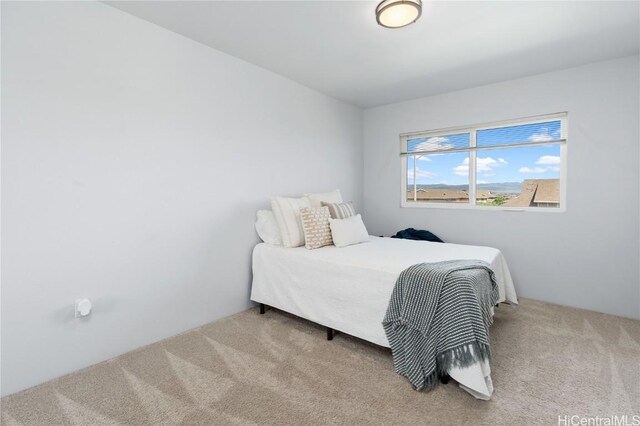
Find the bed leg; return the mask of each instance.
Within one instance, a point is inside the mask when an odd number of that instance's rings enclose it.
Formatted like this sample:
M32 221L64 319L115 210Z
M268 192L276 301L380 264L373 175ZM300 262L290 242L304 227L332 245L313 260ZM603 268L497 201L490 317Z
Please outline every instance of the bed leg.
M260 310L260 314L265 314L266 310L265 304L261 303L259 304Z
M450 379L450 376L448 374L444 374L446 375L440 376L440 380L442 384L448 384Z
M334 330L332 328L326 327L327 336L327 340L329 341L333 340L334 334Z

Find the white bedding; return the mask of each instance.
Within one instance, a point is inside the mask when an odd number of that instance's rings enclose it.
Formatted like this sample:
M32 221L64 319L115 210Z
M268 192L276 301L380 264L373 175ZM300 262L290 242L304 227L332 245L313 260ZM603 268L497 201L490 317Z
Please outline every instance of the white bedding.
M487 261L494 270L500 293L500 302L517 303L517 297L507 265L500 251L494 248L375 237L371 236L370 242L341 248L329 246L314 250L308 250L303 247L289 248L258 244L253 251L253 282L251 297L253 301L268 305L382 346L389 347L381 322L384 316L397 278L401 271L416 263L461 259L477 259ZM489 365L485 364L448 372L463 387L479 398L488 399L492 392Z

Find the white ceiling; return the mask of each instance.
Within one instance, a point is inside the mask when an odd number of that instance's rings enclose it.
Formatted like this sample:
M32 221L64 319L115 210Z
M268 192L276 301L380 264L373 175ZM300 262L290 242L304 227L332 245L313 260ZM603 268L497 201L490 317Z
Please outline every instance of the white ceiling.
M638 53L640 49L640 3L609 1L542 2L528 1L492 1L450 2L424 0L423 16L413 25L400 29L386 29L376 25L374 11L377 1L107 1L112 6L222 51L272 71L331 96L362 107L369 107L481 85Z

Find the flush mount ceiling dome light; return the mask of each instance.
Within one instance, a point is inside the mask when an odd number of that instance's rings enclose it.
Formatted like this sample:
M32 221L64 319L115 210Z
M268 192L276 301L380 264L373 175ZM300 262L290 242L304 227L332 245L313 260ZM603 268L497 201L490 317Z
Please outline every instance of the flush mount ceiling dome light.
M421 0L383 0L376 8L376 18L379 25L388 28L398 28L406 26L416 21L421 16L422 8L422 4Z

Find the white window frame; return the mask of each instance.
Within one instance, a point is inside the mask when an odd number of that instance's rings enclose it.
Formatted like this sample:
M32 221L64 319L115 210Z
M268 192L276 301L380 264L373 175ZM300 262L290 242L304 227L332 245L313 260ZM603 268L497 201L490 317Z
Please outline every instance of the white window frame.
M562 213L566 211L567 205L567 162L568 140L568 112L562 112L547 115L506 120L462 127L455 127L430 131L409 132L400 134L401 190L401 208L465 209L470 210L493 211L526 212L555 213ZM560 142L554 142L550 144L560 146L560 204L559 208L543 207L524 207L480 206L476 205L476 187L477 183L476 168L477 152L488 148L476 149L476 132L481 130L518 125L536 124L549 121L561 121L560 132ZM420 201L411 201L407 200L408 181L407 176L407 158L413 154L407 155L407 143L409 139L443 136L462 133L469 133L470 143L470 148L453 152L467 152L469 156L469 203L451 203ZM540 143L522 143L516 145L521 147L540 145ZM496 145L490 149L510 148L514 145Z

